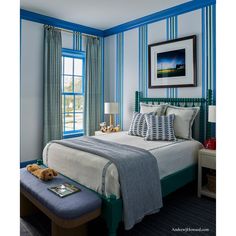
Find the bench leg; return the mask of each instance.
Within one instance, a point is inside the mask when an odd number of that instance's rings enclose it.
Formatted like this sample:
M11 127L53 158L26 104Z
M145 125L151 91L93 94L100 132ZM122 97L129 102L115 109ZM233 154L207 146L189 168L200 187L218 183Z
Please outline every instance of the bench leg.
M31 201L29 201L21 192L20 197L20 217L28 216L36 213L40 211L38 210Z
M86 236L87 234L87 226L88 225L84 224L78 227L74 228L63 228L59 226L52 221L51 224L51 235L54 236Z

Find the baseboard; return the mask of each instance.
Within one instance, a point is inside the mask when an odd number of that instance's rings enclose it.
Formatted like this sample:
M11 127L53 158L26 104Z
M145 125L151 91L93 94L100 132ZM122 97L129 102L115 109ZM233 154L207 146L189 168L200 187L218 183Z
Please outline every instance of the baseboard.
M25 167L29 164L32 164L37 162L37 160L29 160L31 161L20 162L20 168L24 168Z

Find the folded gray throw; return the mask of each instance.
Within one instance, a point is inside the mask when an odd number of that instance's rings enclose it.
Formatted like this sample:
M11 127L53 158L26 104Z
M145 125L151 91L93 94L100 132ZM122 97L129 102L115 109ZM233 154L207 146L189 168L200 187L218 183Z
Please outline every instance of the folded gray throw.
M121 188L121 192L123 203L123 211L125 228L126 230L131 229L134 225L142 220L144 216L158 212L162 206L162 197L158 165L155 157L149 152L143 149L101 140L91 137L83 137L79 138L75 138L64 140L56 140L51 142L57 143L68 147L84 151L104 157L114 163L118 171Z

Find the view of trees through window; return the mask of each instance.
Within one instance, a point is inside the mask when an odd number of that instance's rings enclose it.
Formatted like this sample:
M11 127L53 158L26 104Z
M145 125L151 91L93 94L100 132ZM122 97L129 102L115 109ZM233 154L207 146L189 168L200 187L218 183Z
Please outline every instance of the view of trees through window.
M66 55L62 55L62 104L63 130L64 134L70 134L79 132L83 131L83 114L84 94L83 83L84 79L83 70L83 62L84 64L83 58L75 57L70 57Z

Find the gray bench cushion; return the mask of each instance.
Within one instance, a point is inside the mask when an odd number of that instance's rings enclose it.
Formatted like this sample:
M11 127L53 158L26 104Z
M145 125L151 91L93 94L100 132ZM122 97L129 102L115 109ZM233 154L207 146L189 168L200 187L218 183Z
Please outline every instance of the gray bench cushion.
M59 217L65 219L73 219L78 218L84 215L94 211L101 207L101 200L97 194L89 190L75 182L61 175L56 176L53 180L46 182L42 181L31 174L24 168L20 169L20 184L23 189L29 193L36 199L53 213ZM58 196L46 188L60 184L65 182L70 183L77 187L81 188L81 191L62 198Z

